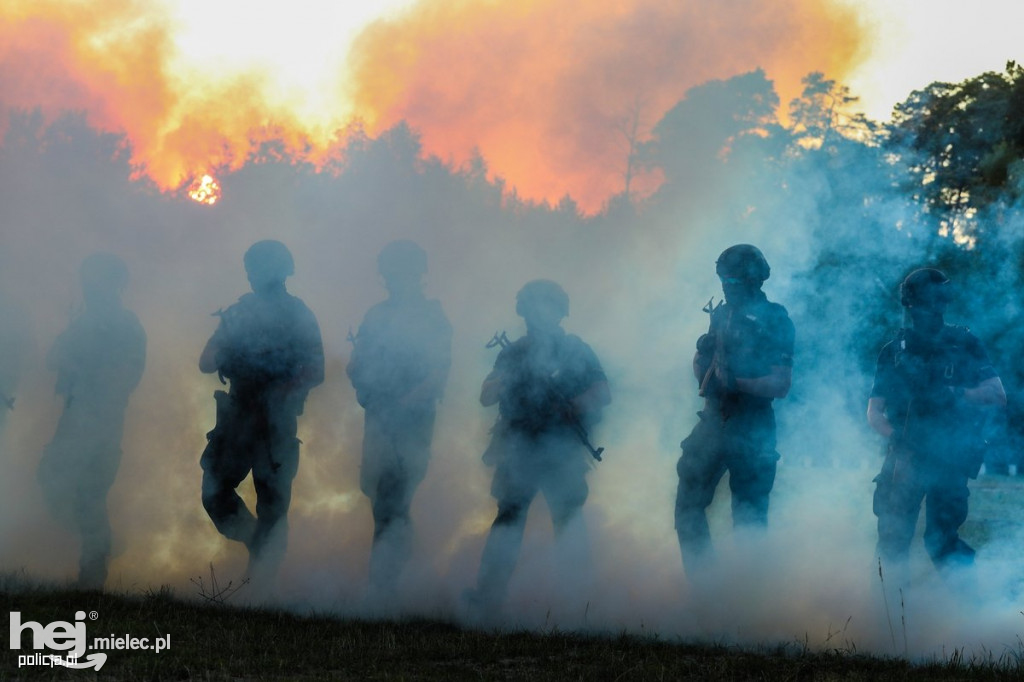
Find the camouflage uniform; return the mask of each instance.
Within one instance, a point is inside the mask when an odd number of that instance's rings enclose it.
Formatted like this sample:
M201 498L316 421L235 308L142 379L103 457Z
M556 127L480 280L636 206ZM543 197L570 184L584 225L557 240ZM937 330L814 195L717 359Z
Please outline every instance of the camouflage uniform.
M981 410L956 398L956 388L970 388L997 375L980 341L965 328L945 324L935 336L925 336L912 329L902 329L896 339L884 345L879 355L871 397L884 399L886 417L894 429L882 469L876 479L873 508L878 520L878 552L884 560L906 561L923 500L927 499L924 544L934 564L940 567L951 562L970 563L975 551L958 536L958 529L968 516L968 479L976 476L982 460Z
M38 478L50 510L57 519L78 533L82 541L79 571L79 586L100 589L106 580L111 546L111 527L107 511L107 495L115 479L121 460L125 413L129 397L138 384L144 371L146 351L146 335L136 315L118 305L104 308L88 306L57 339L47 358L47 366L57 373L56 392L64 397L64 408L52 440L46 447L39 465Z
M430 457L437 403L441 398L451 361L452 329L438 301L417 296L400 300L389 298L369 310L360 326L347 370L360 404L365 410L360 486L371 502L375 525L370 574L376 585L385 586L393 584L407 558L410 540L410 506L415 490L425 476ZM387 536L393 551L388 552L381 543Z
M477 589L477 598L492 605L501 601L516 564L530 504L539 491L544 494L556 533L560 534L579 513L590 492L584 476L591 467L590 456L573 427L570 402L593 386L607 381L599 361L591 348L578 337L560 331L540 339L528 334L502 350L496 360L491 376L503 374L511 378L502 390L499 401L499 418L494 428L492 445L485 454L485 462L496 466L490 492L497 502L498 511L483 551ZM588 422L596 419L596 414L582 415Z
M776 427L772 398L756 396L717 384L713 376L707 376L715 367L704 367L703 393L706 402L699 421L681 445L682 453L677 465L679 479L675 511L675 524L685 564L698 559L710 549L711 544L706 512L721 479L728 470L734 525L766 526L770 492L773 487L779 455L776 450ZM698 342L698 352L713 363L721 363L734 377L760 377L769 373L774 366L791 367L794 344L794 328L784 307L769 301L759 289L740 306L724 302L713 311L709 331Z
M319 325L310 309L298 298L287 293L282 286L271 293L248 293L220 314L220 323L208 345L218 349L216 363L220 376L230 381L230 392L217 391L217 423L199 462L203 468L202 503L220 533L228 538L245 543L250 553L250 569L256 560L273 571L284 555L292 482L298 470L299 446L297 422L309 390L322 381L324 361ZM255 518L235 490L251 470L257 497Z

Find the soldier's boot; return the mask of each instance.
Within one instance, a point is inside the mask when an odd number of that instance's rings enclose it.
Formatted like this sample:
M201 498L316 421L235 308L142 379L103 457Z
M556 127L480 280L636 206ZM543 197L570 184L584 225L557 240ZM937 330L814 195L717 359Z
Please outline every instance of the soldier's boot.
M112 543L112 535L110 523L107 515L105 496L84 496L79 498L78 513L78 531L81 538L81 548L77 586L82 589L102 590L108 575L108 565Z
M287 546L288 525L287 518L285 517L272 522L270 520L258 519L255 532L248 546L249 552L247 575L253 589L271 593L276 585L277 575L284 558Z
M393 596L394 589L410 555L412 542L412 529L410 515L409 485L406 476L401 472L385 471L381 476L372 500L374 531L370 560L369 573L371 598L375 600L388 599Z
M108 576L109 543L90 543L88 538L83 541L83 546L79 564L79 573L76 585L79 589L94 590L102 590Z
M102 590L105 584L108 574L107 557L94 557L88 560L83 560L80 564L79 573L76 585L79 589L88 590Z
M408 518L398 518L390 521L386 526L375 533L371 550L369 569L370 588L375 597L386 598L393 595L395 587L410 556L412 541L412 529Z

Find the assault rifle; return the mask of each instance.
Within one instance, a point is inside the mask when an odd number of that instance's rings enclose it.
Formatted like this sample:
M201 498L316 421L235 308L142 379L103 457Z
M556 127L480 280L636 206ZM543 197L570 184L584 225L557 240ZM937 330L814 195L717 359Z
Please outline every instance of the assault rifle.
M699 393L700 397L707 397L712 393L725 387L717 386L715 378L719 367L727 369L724 365L723 335L722 331L716 331L713 341L714 347L711 360L705 370L700 384ZM713 320L714 314L724 302L720 300L716 306L713 296L701 310L708 314L710 319ZM704 354L707 349L703 348L699 351ZM711 332L711 324L709 324L709 335Z
M699 393L701 397L717 400L719 412L723 420L730 418L735 409L739 393L736 392L735 379L731 369L728 365L727 354L725 350L725 341L730 331L733 310L730 310L723 329L715 329L713 341L714 346L713 353L700 385ZM715 313L723 305L722 301L715 305L712 298L702 309L713 319ZM728 383L722 381L721 377L725 377ZM711 325L709 325L709 335L711 332Z
M587 431L580 418L571 407L569 399L555 389L553 390L558 400L568 408L565 412L569 419L569 423L579 440L585 447L593 458L598 461L602 461L602 454L606 448L602 447L595 448L590 441ZM492 338L486 345L488 349L496 347L503 349L512 344L505 331L496 332Z

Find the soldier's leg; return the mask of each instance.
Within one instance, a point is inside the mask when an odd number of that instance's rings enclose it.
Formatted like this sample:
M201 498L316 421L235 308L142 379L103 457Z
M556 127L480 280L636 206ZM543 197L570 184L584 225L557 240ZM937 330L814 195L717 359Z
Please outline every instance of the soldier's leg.
M489 531L482 554L475 593L471 596L479 610L499 609L504 598L519 555L529 507L538 490L535 472L522 462L522 453L512 452L496 469L491 491L497 502L497 514Z
M941 569L949 567L971 565L976 551L960 538L958 530L968 516L968 502L969 492L966 479L961 476L950 474L937 481L928 489L926 497L926 524L924 532L924 543L930 557L936 567Z
M257 562L264 575L274 576L286 552L288 531L287 514L290 505L292 484L298 468L299 450L300 443L293 433L286 430L271 437L269 456L257 455L252 472L257 497L255 529L249 546L250 558L250 571L254 570Z
M547 482L543 487L545 498L551 514L553 527L556 537L561 536L578 518L589 493L589 489L582 472L578 474L561 477L556 483Z
M890 455L886 460L880 473L874 480L876 487L873 499L873 510L878 520L878 537L877 552L883 563L891 566L895 569L906 562L916 527L924 492L918 473L905 457L897 457Z
M68 529L77 530L76 509L77 492L83 472L82 467L77 465L78 459L73 456L76 451L66 440L55 439L44 450L37 472L37 479L49 511L62 526Z
M498 504L498 512L493 522L483 549L477 583L477 596L483 608L499 608L503 601L520 552L529 504L521 500L500 500Z
M201 491L203 507L219 532L227 538L250 545L256 526L256 519L235 490L250 472L252 460L252 434L245 430L251 427L240 422L228 422L222 418L222 403L226 403L227 398L218 398L218 426L208 435L209 441L199 461L203 471Z
M79 565L78 586L88 589L102 589L107 577L109 559L111 552L111 527L107 510L107 494L115 480L121 457L118 437L113 439L114 433L106 433L104 437L87 438L88 434L81 434L74 449L58 446L48 449L44 458L49 460L45 468L50 479L43 489L50 488L48 495L61 494L62 500L51 499L51 503L57 503L66 522L77 534L81 543ZM65 447L71 443L65 440Z
M409 482L403 471L393 467L382 472L378 480L377 490L372 500L373 515L375 524L370 562L370 583L378 588L391 587L396 582L408 558L411 542L411 530L409 516L411 492Z
M111 527L107 510L107 488L91 489L82 485L75 492L76 521L81 542L81 550L77 586L86 589L102 589L107 577L109 557L111 552Z
M256 519L236 491L237 485L245 478L234 476L224 477L218 472L206 470L203 475L202 484L202 501L204 508L219 532L225 537L248 545L252 540L256 525Z
M729 469L729 481L733 522L735 527L751 526L766 527L767 523L770 496L776 475L778 456L775 450L748 452L730 460Z
M711 545L706 510L713 500L715 490L726 470L719 449L719 439L714 426L702 418L682 444L682 454L677 464L677 471L679 478L675 508L675 524L684 565L689 571L710 557Z
M581 455L579 445L575 440L559 443L559 467L549 476L542 479L541 488L551 515L556 541L554 551L557 564L564 568L558 573L569 578L558 585L559 592L566 598L586 599L590 594L593 583L593 564L588 532L582 509L590 492L585 477L589 467Z

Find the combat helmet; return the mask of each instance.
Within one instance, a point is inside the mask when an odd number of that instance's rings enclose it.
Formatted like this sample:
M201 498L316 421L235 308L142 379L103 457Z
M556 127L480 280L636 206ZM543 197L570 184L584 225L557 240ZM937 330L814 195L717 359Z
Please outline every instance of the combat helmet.
M128 283L128 271L123 259L112 253L99 252L86 257L80 266L80 279L83 290L87 295L96 294L104 295L119 294Z
M546 279L537 279L526 283L516 295L516 313L520 316L525 318L534 311L541 307L545 307L558 315L559 319L567 317L569 313L569 297L562 287L556 282Z
M412 240L403 239L390 242L379 253L377 259L378 272L386 281L407 280L419 281L427 271L427 254L421 246Z
M755 246L748 244L738 244L728 248L722 252L716 262L716 272L719 277L737 278L745 282L757 284L759 286L770 277L770 267L762 252Z
M294 274L294 261L292 255L288 249L282 242L275 240L262 240L253 244L246 252L243 259L244 266L251 282L255 285L283 283L287 277Z
M900 301L903 306L909 308L926 308L943 307L951 301L950 280L942 271L934 268L919 268L907 275L900 286Z

